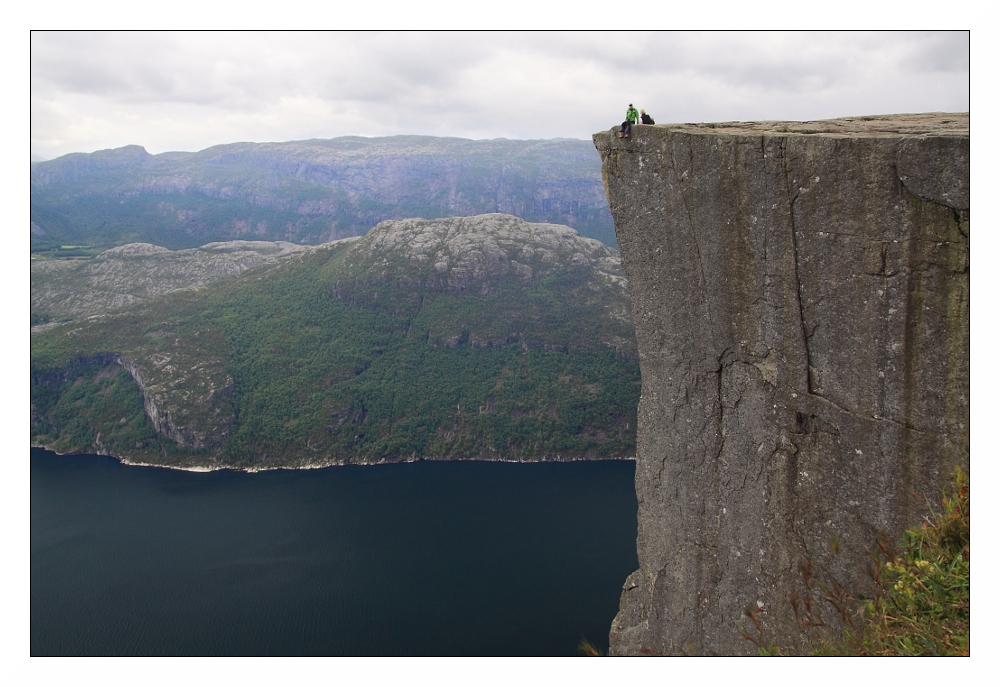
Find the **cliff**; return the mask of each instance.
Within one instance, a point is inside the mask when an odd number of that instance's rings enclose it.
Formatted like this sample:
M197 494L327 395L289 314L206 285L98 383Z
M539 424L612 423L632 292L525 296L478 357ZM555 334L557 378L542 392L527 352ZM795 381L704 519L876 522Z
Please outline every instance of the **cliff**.
M798 643L789 600L801 583L799 565L809 560L844 584L861 584L866 552L881 531L894 540L924 516L956 465L969 466L969 115L933 113L813 121L635 126L630 139L619 139L613 131L594 134L633 306L642 380L637 439L638 570L627 578L611 633L611 653L748 654L755 648L739 637L748 624L743 610L752 603L770 634L786 646Z

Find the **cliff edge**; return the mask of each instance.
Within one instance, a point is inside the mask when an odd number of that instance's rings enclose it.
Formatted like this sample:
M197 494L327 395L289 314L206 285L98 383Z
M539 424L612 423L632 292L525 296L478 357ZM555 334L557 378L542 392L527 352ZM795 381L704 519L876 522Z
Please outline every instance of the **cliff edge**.
M846 585L862 583L866 552L881 531L894 540L926 514L957 464L969 469L969 114L931 113L850 118L811 122L746 122L634 126L631 139L618 139L615 130L594 134L633 306L642 378L637 437L638 570L627 578L610 636L613 654L661 653L750 654L756 647L739 637L748 626L743 610L752 604L770 635L786 646L798 644L789 599L802 583L798 567L808 560Z

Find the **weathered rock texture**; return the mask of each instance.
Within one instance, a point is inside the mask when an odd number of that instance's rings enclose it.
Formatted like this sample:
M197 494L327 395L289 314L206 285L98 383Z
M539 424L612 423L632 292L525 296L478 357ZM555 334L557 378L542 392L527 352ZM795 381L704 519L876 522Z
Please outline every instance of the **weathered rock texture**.
M817 121L635 126L630 139L619 139L613 131L594 135L633 305L642 377L636 469L639 569L627 578L611 634L612 653L752 654L754 646L739 637L747 625L743 610L752 603L774 639L790 647L798 643L788 598L801 584L799 564L810 560L845 584L861 584L866 552L880 531L895 539L927 512L956 465L969 465L969 115L936 113ZM835 539L844 555L830 553Z
M56 319L78 319L121 308L167 292L200 285L256 267L267 262L309 250L312 246L299 246L286 242L240 241L207 244L199 248L175 251L147 243L132 243L106 250L90 260L31 260L31 311Z

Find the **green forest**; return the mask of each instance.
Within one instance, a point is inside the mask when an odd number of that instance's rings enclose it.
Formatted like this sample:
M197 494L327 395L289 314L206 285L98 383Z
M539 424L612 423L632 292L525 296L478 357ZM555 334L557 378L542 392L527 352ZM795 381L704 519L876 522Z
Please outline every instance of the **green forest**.
M522 460L632 457L635 449L635 418L641 382L630 321L609 314L628 307L624 291L597 287L592 270L556 269L527 285L509 276L491 280L486 288L456 290L385 255L368 255L339 243L198 288L162 295L131 309L78 323L64 323L32 335L32 443L64 452L102 450L136 461L191 465L252 467L425 459L493 459ZM139 387L114 361L116 355L154 372L159 359L194 372L168 378L170 417L221 418L216 440L198 449L167 439L144 414ZM208 399L182 391L198 376L212 380L216 390ZM628 346L611 346L608 341L628 341Z

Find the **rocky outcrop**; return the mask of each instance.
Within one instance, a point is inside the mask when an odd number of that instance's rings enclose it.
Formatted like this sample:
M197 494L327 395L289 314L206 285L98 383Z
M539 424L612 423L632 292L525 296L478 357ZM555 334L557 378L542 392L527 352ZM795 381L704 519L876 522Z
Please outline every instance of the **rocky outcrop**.
M199 450L214 448L224 442L234 419L232 404L233 380L215 360L204 360L198 351L183 350L191 359L174 360L182 356L160 353L149 356L140 361L115 353L103 353L75 358L58 367L32 370L30 387L46 387L53 389L72 383L94 365L122 369L132 378L142 395L144 410L156 431L175 442L184 449ZM31 403L31 426L52 429L57 437L58 429Z
M895 539L927 513L956 464L969 468L969 115L925 114L853 118L827 121L635 126L630 139L619 139L613 131L595 135L633 306L642 378L637 444L638 570L627 579L611 634L612 653L749 654L755 647L739 638L746 625L743 609L753 604L771 637L789 646L798 643L788 600L800 584L799 565L809 561L847 585L861 582L865 553L880 531Z
M353 245L346 256L349 261L356 260L372 271L395 272L397 279L413 279L415 275L429 277L436 284L457 292L481 287L486 283L509 277L526 282L565 270L591 266L596 278L624 291L625 281L617 252L597 240L581 236L569 226L543 223L530 223L512 215L489 214L470 217L456 217L433 220L411 219L381 222L363 239Z
M338 299L368 308L391 299L396 313L420 311L426 301L443 294L482 297L505 291L529 291L541 284L562 282L560 300L572 301L572 308L588 309L589 325L600 323L599 344L635 357L625 277L617 251L594 239L584 237L568 226L528 222L514 216L497 213L470 217L455 217L432 220L414 219L384 221L349 246L344 255L345 269L334 287ZM594 343L571 333L585 328L562 311L569 303L536 301L529 309L511 307L502 318L474 323L457 315L445 333L437 334L430 345L452 348L466 342L477 348L493 348L517 342L525 349L531 346L569 350L567 340ZM565 330L562 336L554 336L557 321Z
M106 250L90 260L32 260L31 265L31 310L51 319L76 319L95 315L138 303L148 298L179 289L202 285L312 248L284 242L244 241L231 241L208 244L199 248L174 251L147 243L132 243Z
M235 417L229 399L233 389L233 380L222 371L218 361L196 361L191 367L171 365L171 358L161 354L153 356L148 362L150 369L144 370L132 359L122 356L115 356L117 362L132 378L142 393L144 410L157 431L183 448L197 450L218 446L226 440Z

